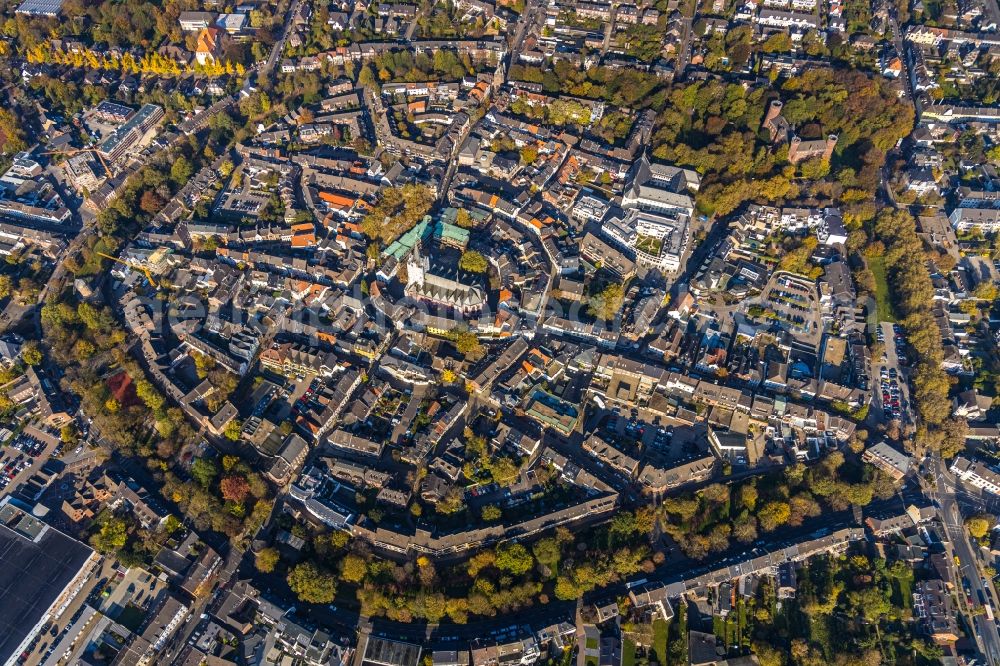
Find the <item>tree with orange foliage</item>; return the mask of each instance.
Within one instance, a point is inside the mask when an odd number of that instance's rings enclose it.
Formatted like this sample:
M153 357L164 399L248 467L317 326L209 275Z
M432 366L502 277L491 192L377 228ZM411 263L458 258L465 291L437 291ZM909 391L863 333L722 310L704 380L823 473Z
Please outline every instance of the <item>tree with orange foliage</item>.
M238 503L244 502L250 492L250 486L246 479L242 476L235 475L226 477L220 482L220 489L225 500Z

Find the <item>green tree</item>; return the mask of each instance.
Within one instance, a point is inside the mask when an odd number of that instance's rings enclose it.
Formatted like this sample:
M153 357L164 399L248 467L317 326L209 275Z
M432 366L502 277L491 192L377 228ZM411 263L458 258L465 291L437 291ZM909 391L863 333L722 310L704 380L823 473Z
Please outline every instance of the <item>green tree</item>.
M601 319L605 321L609 321L613 320L621 308L624 297L624 291L622 285L618 283L611 283L604 288L601 292L590 297L588 305L588 312L593 316Z
M557 571L559 563L561 559L561 549L558 541L555 538L550 537L537 540L532 547L532 553L538 562L549 569L553 573Z
M746 544L751 543L756 540L758 536L757 527L757 522L753 516L746 515L735 521L732 527L732 536L741 543Z
M460 511L464 508L464 498L462 489L455 487L449 489L442 500L435 505L435 511L439 513L447 515L456 513Z
M485 273L488 269L488 263L484 256L480 253L474 250L470 250L462 253L459 263L459 267L463 270L468 272L480 274Z
M378 80L370 65L366 64L360 68L357 84L362 87L377 91L379 88Z
M965 520L965 524L971 536L977 539L981 539L985 537L994 522L990 517L983 515L970 516Z
M753 644L753 654L757 656L761 666L785 666L785 655L779 650L764 641L757 641L755 640Z
M325 570L310 562L304 562L295 566L288 574L286 579L290 588L296 595L299 600L309 603L318 604L328 604L334 600L337 587L335 577Z
M480 343L476 334L463 327L456 327L449 332L448 337L454 345L457 351L468 359L475 361L481 358L485 352L484 348Z
M193 352L193 357L197 375L201 380L207 377L209 372L215 368L217 364L215 358L199 352Z
M98 533L92 537L91 542L95 549L102 553L106 554L114 552L125 546L128 534L126 522L121 518L115 516L111 516L104 521Z
M790 506L787 502L775 501L771 501L764 505L760 510L758 514L758 519L760 523L760 527L765 531L772 531L787 523L791 516L791 510Z
M576 600L580 595L580 591L569 576L559 576L556 582L555 591L556 597L560 600L567 601Z
M499 484L505 486L511 484L518 476L520 468L512 459L505 456L499 456L489 460L485 465L488 469L493 480Z
M869 586L860 590L848 592L847 597L847 604L869 623L874 623L887 614L892 610L892 606L884 591L876 586Z
M172 534L181 529L182 525L181 521L174 515L168 515L163 524L163 531L168 535Z
M181 186L187 183L194 171L194 167L188 159L183 156L178 156L171 166L170 173L171 180L177 185Z
M4 155L9 155L26 149L27 145L23 128L25 125L10 109L0 109L0 150Z
M986 155L989 160L997 164L1000 164L1000 144L998 144L993 146L986 151Z
M635 514L629 511L621 511L613 518L609 527L609 539L612 544L619 543L627 543L629 540L638 530Z
M21 352L22 361L30 366L38 366L42 361L42 354L39 346L36 341L28 341L23 346Z
M998 296L998 290L997 286L990 282L983 282L975 288L973 295L979 299L993 302Z
M400 187L388 188L382 192L382 197L361 222L362 230L368 238L388 244L420 222L430 209L435 200L433 192L429 187L413 184L407 184Z
M219 470L214 461L208 458L202 457L194 460L191 466L191 475L202 487L207 489L211 484L218 474Z
M164 406L166 401L163 395L159 393L152 383L145 379L140 379L134 383L137 396L154 412L160 411Z
M470 229L474 226L474 222L468 211L464 209L458 209L456 216L455 224L462 228Z
M792 47L791 40L787 32L775 32L764 43L762 47L764 51L772 53L777 52L789 52Z
M330 545L334 548L341 549L347 546L350 539L350 536L348 532L338 530L331 533L328 538Z
M749 483L739 487L738 497L740 504L750 511L754 511L758 497L758 492L755 486Z
M346 581L352 583L359 583L363 581L368 572L368 567L366 559L356 554L349 553L345 555L341 562L341 578Z
M266 547L256 554L255 559L255 566L257 570L263 573L270 573L274 571L280 559L279 551L275 548L271 547Z
M518 543L497 547L495 557L495 566L502 571L518 576L523 574L530 570L534 563L534 559L524 546Z
M78 438L77 430L74 423L70 423L60 428L60 439L63 443L72 444L76 442Z
M224 433L225 437L231 441L239 441L241 434L241 422L237 419L232 419L226 426Z
M482 520L486 522L493 522L498 520L502 517L502 513L499 507L493 504L484 506L481 512Z
M88 340L81 338L73 345L73 354L76 360L82 362L92 357L96 351L95 345Z

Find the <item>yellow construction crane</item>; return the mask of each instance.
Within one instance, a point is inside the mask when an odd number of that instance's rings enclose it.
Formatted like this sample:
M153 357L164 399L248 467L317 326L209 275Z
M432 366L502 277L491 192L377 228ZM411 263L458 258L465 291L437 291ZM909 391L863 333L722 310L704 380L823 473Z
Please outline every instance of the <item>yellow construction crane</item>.
M100 252L96 252L97 255L125 265L133 269L143 272L150 284L155 288L159 288L159 285L148 268L140 264L132 262Z
M99 149L92 147L85 148L74 148L52 151L46 151L39 153L42 155L50 155L61 154L70 157L83 153L90 152L94 153L98 158L104 168L106 173L109 178L112 176L112 170Z

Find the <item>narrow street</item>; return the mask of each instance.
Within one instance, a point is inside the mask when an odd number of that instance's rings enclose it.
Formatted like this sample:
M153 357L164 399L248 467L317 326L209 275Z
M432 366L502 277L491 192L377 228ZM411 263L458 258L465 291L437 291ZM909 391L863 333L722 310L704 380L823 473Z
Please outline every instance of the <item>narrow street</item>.
M697 3L692 0L684 13L682 20L682 35L677 57L677 63L675 75L676 78L682 79L685 70L690 59L694 17L697 9Z
M265 64L260 69L260 75L265 78L271 73L280 58L291 29L292 19L295 15L301 0L293 0L285 16L281 37L274 45Z

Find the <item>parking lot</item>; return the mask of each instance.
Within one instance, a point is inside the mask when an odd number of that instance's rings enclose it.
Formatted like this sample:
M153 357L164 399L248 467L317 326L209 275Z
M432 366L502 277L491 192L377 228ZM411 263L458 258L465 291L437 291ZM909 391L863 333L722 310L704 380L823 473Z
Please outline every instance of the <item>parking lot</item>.
M881 358L876 359L879 376L879 388L874 391L873 407L880 412L876 415L887 421L898 421L905 426L910 422L908 393L904 374L906 341L898 324L882 323L876 331L876 339L884 348Z
M0 496L12 491L22 482L28 479L52 456L59 457L62 453L62 444L52 436L28 426L5 448L0 456Z
M793 274L778 271L771 277L760 298L760 306L764 308L766 317L788 331L800 341L814 347L818 345L822 334L822 327L820 321L820 310L817 291L813 283Z

